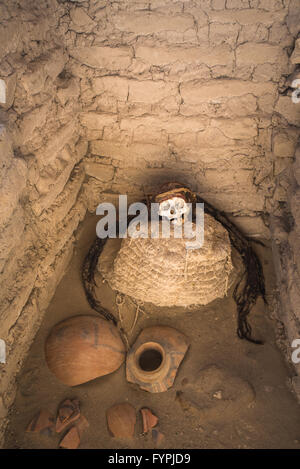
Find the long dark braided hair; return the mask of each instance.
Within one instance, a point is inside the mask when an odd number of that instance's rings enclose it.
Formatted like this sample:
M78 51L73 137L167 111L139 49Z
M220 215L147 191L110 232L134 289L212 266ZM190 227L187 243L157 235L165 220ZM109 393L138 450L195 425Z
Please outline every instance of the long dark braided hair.
M266 304L264 275L261 263L257 255L250 245L250 243L235 225L228 219L224 213L216 209L197 195L197 203L204 203L204 211L212 216L224 226L228 232L232 244L241 256L245 269L243 275L236 285L233 293L233 297L237 305L237 319L238 321L237 334L240 339L245 339L256 344L263 344L263 341L252 339L252 330L247 318L258 297L261 296Z
M208 203L197 194L194 193L179 183L168 183L164 192L162 192L152 200L164 200L171 197L171 193L175 190L176 196L181 196L187 201L200 203L204 203L204 211L221 223L228 232L231 243L241 256L245 269L244 273L236 285L233 293L233 297L237 305L237 334L240 339L245 339L256 344L262 344L263 342L252 338L252 330L248 320L248 316L258 297L261 296L266 304L265 287L263 271L259 258L252 248L249 241L241 232L227 217L224 212L218 210ZM105 318L117 324L116 318L102 306L95 296L95 279L94 275L98 262L99 257L105 245L107 238L104 239L96 238L89 251L84 261L82 269L82 280L87 300L92 308L99 313ZM143 202L149 206L150 198ZM132 216L127 219L127 225L133 217ZM118 223L117 225L117 234L118 232Z

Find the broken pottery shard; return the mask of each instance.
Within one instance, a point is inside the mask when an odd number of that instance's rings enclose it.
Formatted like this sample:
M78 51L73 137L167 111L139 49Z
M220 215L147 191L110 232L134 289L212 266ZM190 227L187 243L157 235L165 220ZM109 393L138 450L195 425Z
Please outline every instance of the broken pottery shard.
M108 409L106 414L108 427L113 436L119 438L133 438L134 434L135 427L136 421L136 412L133 406L128 403L123 403L119 404L116 404Z
M29 432L45 434L51 434L54 428L54 417L47 409L43 409L39 411L39 412L33 419L28 426L25 432Z
M67 399L59 406L55 429L57 433L59 433L63 431L68 425L74 422L79 419L80 415L80 412L79 401L76 399L73 400Z
M154 393L164 392L173 385L178 369L187 351L189 344L187 337L179 331L171 327L165 326L156 326L146 328L143 330L127 355L126 366L126 377L129 382L136 383L142 389Z
M217 421L228 418L232 419L236 415L240 415L240 412L246 409L255 399L255 393L252 387L247 381L231 372L231 371L213 364L201 370L192 383L188 382L182 391L177 392L177 399L184 411L195 412L203 419L207 421Z
M62 440L59 445L61 448L70 449L77 449L80 443L80 439L78 430L74 425L66 434L64 438Z
M142 408L140 411L142 415L143 425L143 433L147 433L150 430L157 425L158 421L158 417L154 415L150 409L148 408Z

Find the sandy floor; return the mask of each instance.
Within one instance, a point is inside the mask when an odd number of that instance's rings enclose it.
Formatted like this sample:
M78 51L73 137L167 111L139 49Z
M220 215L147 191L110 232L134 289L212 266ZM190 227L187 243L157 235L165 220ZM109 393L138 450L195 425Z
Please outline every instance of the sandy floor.
M236 308L230 292L227 298L217 301L193 311L147 308L146 313L140 315L130 340L132 344L141 329L147 326L161 324L175 327L187 335L191 345L178 373L173 387L161 394L150 394L126 382L124 365L115 373L73 388L61 384L49 371L44 359L44 342L52 327L61 320L74 315L86 313L95 314L86 301L80 278L80 271L83 259L95 235L95 218L90 216L85 220L72 262L58 288L31 349L19 378L17 398L10 416L10 423L6 437L6 448L57 448L62 436L56 435L50 437L25 433L26 426L40 408L45 407L54 412L62 399L78 397L81 403L82 412L91 424L81 440L80 448L153 448L151 437L142 435L139 420L135 439L127 441L113 438L108 433L105 414L107 408L117 402L128 401L138 410L145 406L151 408L159 418L160 430L165 436L161 448L300 448L300 416L299 407L287 384L291 373L275 344L274 329L275 325L269 318L262 301L258 302L250 317L255 337L264 339L265 345L259 346L238 339L236 335ZM184 397L186 390L193 389L192 384L204 368L217 369L211 365L217 365L218 369L229 378L221 385L225 387L218 397L231 393L229 397L229 412L223 412L222 399L211 398L207 412L193 410L181 405L177 397L182 390ZM258 251L263 261L267 282L268 295L272 294L273 276L269 249L259 247ZM115 312L114 293L103 284L103 303Z

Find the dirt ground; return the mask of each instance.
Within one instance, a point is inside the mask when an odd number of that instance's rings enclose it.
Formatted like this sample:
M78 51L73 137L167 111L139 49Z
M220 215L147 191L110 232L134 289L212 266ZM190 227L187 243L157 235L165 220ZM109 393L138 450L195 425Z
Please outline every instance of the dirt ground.
M236 337L236 309L231 290L227 297L195 310L175 308L145 308L145 312L140 314L133 332L129 338L131 345L144 327L161 324L175 327L188 337L191 345L181 365L173 386L166 393L152 394L142 390L126 381L124 364L116 372L88 383L71 388L60 383L48 369L44 357L44 342L52 327L58 322L73 315L97 313L91 309L85 298L80 275L82 262L95 236L96 217L88 216L82 225L73 259L53 298L18 379L18 391L14 406L10 414L10 422L6 435L6 448L57 448L63 436L57 434L50 436L25 433L26 426L41 408L46 408L55 413L59 403L66 398L79 398L81 408L90 425L82 437L80 448L153 448L154 444L150 436L142 434L141 420L139 415L135 438L131 440L114 439L108 432L105 413L110 406L118 402L128 401L138 410L143 407L149 407L159 418L159 427L165 438L159 448L300 448L300 412L295 396L289 391L288 382L293 373L286 364L275 343L275 323L260 299L250 315L254 336L265 341L264 345L255 345ZM263 262L267 285L267 295L271 298L274 285L270 248L255 247ZM101 287L103 304L116 314L115 294L104 283ZM197 405L189 405L191 398Z

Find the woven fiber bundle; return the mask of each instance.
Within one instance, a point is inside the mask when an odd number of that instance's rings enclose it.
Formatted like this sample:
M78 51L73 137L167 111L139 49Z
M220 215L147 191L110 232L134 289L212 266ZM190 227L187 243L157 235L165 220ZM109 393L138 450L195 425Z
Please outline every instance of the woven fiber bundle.
M205 305L217 298L221 298L225 296L232 282L231 274L233 270L231 259L231 246L227 230L210 215L204 214L204 242L202 247L198 249L186 250L186 241L192 241L184 238L157 238L127 238L123 239L119 250L110 269L104 266L101 255L98 262L98 270L109 284L111 288L142 302L150 302L158 306L174 306Z

